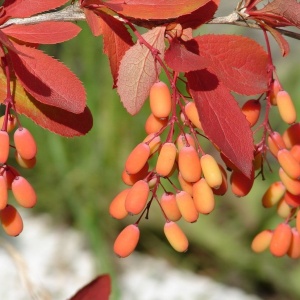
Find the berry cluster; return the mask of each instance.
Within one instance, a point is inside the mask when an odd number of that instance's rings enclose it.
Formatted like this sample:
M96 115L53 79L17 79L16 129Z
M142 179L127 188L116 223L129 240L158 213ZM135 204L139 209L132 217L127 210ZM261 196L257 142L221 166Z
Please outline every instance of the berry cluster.
M23 168L33 168L36 163L37 146L33 137L29 130L21 126L19 121L16 115L10 114L9 110L10 104L9 102L6 107L5 115L1 116L0 147L0 218L3 229L8 235L15 236L19 235L23 229L23 222L21 216L13 204L8 204L9 195L8 190L11 190L17 204L25 208L31 208L37 203L37 197L35 191L29 182L12 166L7 163L11 149L14 149L14 154L16 162ZM14 131L13 136L14 145L10 144L10 138L9 133Z

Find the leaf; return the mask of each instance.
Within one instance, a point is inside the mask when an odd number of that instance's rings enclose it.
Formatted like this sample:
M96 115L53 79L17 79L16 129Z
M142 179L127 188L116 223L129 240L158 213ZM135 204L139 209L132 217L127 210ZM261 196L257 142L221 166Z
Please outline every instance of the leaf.
M84 88L80 81L66 66L39 50L32 48L16 44L14 44L17 49L26 55L19 56L11 51L9 51L15 73L24 87L34 98L42 103L53 106L75 113L79 113L83 112L86 106L86 96Z
M183 16L180 16L176 21L176 22L181 24L183 28L192 28L194 29L198 27L203 24L204 24L212 19L214 15L217 10L220 3L220 0L211 0L203 6L199 8L191 13Z
M172 39L168 48L165 53L165 61L170 68L177 72L188 72L203 69L207 67L209 63L207 59L187 50L182 42L181 44L177 39Z
M94 300L98 299L105 300L109 300L109 296L111 291L111 286L110 279L109 275L101 275L96 278L77 292L70 300Z
M133 0L129 1L119 0L111 0L104 3L103 4L120 15L127 17L127 18L147 20L165 20L177 18L181 16L189 14L208 3L211 0L179 0L175 1L163 0L151 0L147 1L141 0Z
M43 104L37 101L25 91L20 82L14 77L11 82L11 88L17 113L22 114L33 120L37 125L50 131L65 137L71 137L84 135L92 128L93 124L92 116L87 106L82 113L76 114L63 110L59 108ZM1 67L0 70L0 99L6 99L6 77Z
M264 49L252 39L246 37L234 35L204 35L197 37L193 40L187 42L186 45L189 50L199 54L211 62L209 69L212 73L216 74L218 77L230 90L243 95L253 95L263 93L268 90L268 56ZM197 44L197 49L195 46L195 41Z
M300 28L300 4L295 0L284 0L286 1L278 0L273 0L272 2L268 2L263 8L259 10L254 10L250 12L251 16L256 16L260 19L271 25L276 27L291 26L293 25Z
M254 149L252 132L250 128L249 124L244 115L241 111L236 101L224 84L213 74L206 70L188 72L185 77L187 77L189 90L195 102L199 115L203 129L205 134L238 169L246 176L250 179L252 168L252 163L254 156Z
M12 25L2 29L5 34L16 39L26 42L30 43L43 44L54 44L63 42L71 39L78 35L81 30L81 28L74 24L70 22L44 22L39 24L27 25Z
M15 18L23 18L27 17L50 10L57 8L63 5L69 1L70 0L49 0L45 1L37 0L6 0L3 4L4 8L5 6L6 14L8 15Z
M124 106L129 113L133 115L139 112L149 94L151 86L155 83L160 72L161 68L160 64L154 60L154 58L150 50L144 45L138 42L126 52L120 64L119 73L117 84L117 89ZM159 51L159 56L163 59L164 47L165 49L164 38L165 27L157 27L142 35L142 36L150 45Z
M102 34L101 21L99 17L95 14L93 10L88 9L84 8L83 11L84 11L87 23L90 28L93 35L95 36L99 36Z
M110 67L114 83L114 87L116 87L118 72L121 61L125 53L130 47L134 45L131 36L127 30L124 24L113 17L102 13L98 15L101 17L100 22L103 32L104 50L103 48L104 53L109 57Z

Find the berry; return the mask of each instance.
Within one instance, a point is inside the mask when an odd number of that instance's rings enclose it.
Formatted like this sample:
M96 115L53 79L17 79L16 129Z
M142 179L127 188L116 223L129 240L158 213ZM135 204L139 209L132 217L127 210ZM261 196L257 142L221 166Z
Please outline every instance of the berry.
M207 214L211 213L214 209L215 205L215 201L213 192L209 184L208 184L206 179L202 178L197 182L193 184L193 198L196 209L199 213L206 214Z
M164 226L164 232L167 239L171 245L176 251L181 252L186 252L188 248L188 241L186 236L179 226L174 222L170 221L171 222L166 222Z
M277 108L278 106L279 113L283 121L289 124L291 124L295 122L297 117L295 107L291 98L289 94L285 91L279 91L276 96Z
M128 214L127 210L125 208L125 200L127 195L130 190L130 188L127 188L120 192L111 202L109 208L109 212L112 217L117 219L121 219L125 218Z
M195 103L191 101L186 104L184 109L187 116L191 123L197 128L201 130L203 130L202 127L199 117L199 116Z
M9 140L9 136L7 132L7 131L0 130L0 162L1 164L5 164L8 158L9 154L9 147L10 149Z
M257 234L252 241L251 248L254 252L259 253L263 252L264 251L269 248L271 240L273 233L273 231L269 230L263 230L263 231Z
M23 228L23 223L21 215L18 212L15 207L11 205L7 205L4 209L0 211L0 218L2 225L3 228L6 233L11 236L17 236L22 232Z
M292 232L291 228L288 224L284 223L280 223L275 229L272 236L270 244L270 251L274 256L279 257L284 256L288 251L290 247L292 240Z
M160 204L168 220L173 221L178 221L181 217L182 216L177 204L175 195L172 193L163 193L160 200Z
M243 197L247 195L250 191L253 185L254 179L254 173L252 170L251 178L246 177L242 172L238 171L233 171L230 177L231 189L233 193L234 194L239 197Z
M28 160L32 159L36 156L37 152L37 148L36 143L31 133L27 129L23 127L20 127L15 131L14 136L14 141L17 152L19 153L21 157Z
M263 206L267 208L271 207L275 205L281 200L285 193L286 189L284 185L281 181L277 181L277 182L272 183L265 193L262 198L262 202Z
M290 178L295 179L300 178L300 165L288 149L282 149L278 151L277 155L278 161L280 165L285 172Z
M204 154L206 155L201 156L200 160L201 166L202 171L208 185L213 188L219 188L222 183L222 174L220 170L219 166L214 157L209 154Z
M244 104L241 109L246 118L249 123L250 127L253 127L257 122L259 118L261 109L261 105L259 101L252 99L244 103Z
M300 235L298 231L294 228L292 228L292 240L289 248L287 252L287 254L290 258L294 259L298 259L300 256Z
M155 133L157 132L164 127L167 126L168 122L168 118L163 118L165 119L159 118L158 118L152 114L150 114L146 121L145 126L145 130L147 134Z
M7 187L6 178L5 180L4 176L0 175L0 210L4 209L6 207L8 200L8 196Z
M159 175L164 177L168 176L171 172L173 168L175 161L177 153L177 149L174 143L164 143L161 148L157 161L156 166L156 171Z
M16 150L15 153L15 158L17 162L21 167L29 169L33 168L36 164L36 157L34 157L31 159L26 159L21 156Z
M191 196L191 195L184 191L179 191L181 192L176 193L176 202L178 206L180 212L184 220L191 223L196 222L198 218L198 211L197 211L192 197Z
M135 174L141 171L144 166L146 163L150 155L150 149L149 145L143 142L143 143L138 144L132 151L129 155L126 161L125 165L125 169L128 174Z

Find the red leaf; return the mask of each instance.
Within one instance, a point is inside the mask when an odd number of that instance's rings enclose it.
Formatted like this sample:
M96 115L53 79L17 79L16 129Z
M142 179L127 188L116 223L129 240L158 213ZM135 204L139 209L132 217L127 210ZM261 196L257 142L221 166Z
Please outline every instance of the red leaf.
M169 47L165 53L165 60L169 67L175 71L180 72L188 72L203 69L209 65L207 59L189 51L185 48L184 44L180 43L177 39L173 39L170 43Z
M138 42L126 52L120 64L117 86L118 92L121 98L122 103L128 112L133 115L139 112L149 94L151 87L157 79L160 72L161 67L159 63L155 62L154 58L150 50L144 45L142 45ZM165 48L164 37L165 27L157 27L142 35L145 40L156 49L158 50L162 59Z
M196 53L200 51L200 55L207 59L211 62L209 69L213 73L217 75L218 77L230 90L240 94L249 95L253 95L262 93L268 90L268 55L262 47L253 40L246 37L231 35L202 35L186 43L188 49ZM195 40L197 44L198 48L195 47Z
M252 132L248 122L239 107L236 101L227 88L218 79L215 75L206 70L201 70L187 73L188 84L189 90L195 102L204 132L209 139L220 148L221 152L246 176L250 179L252 168L252 163L254 156L254 149Z
M44 22L39 24L29 25L14 25L1 29L5 34L19 40L30 43L43 44L54 44L63 42L71 39L78 35L81 30L81 28L74 24L70 22Z
M63 5L69 1L70 0L49 0L45 1L37 0L5 0L4 4L3 5L5 8L7 15L12 16L10 17L21 18L28 17L32 15L40 13L57 8Z
M142 0L132 0L127 2L123 0L111 0L102 4L121 15L127 17L134 19L153 20L164 20L177 18L177 17L189 14L208 3L211 0L179 0L175 1L163 0L152 0L148 1Z
M91 30L93 35L95 36L99 36L102 34L101 21L99 17L95 14L93 10L87 9L85 8L83 9L84 11L87 23L89 26Z
M180 17L176 20L176 22L181 24L183 28L192 28L194 29L207 22L212 19L214 15L217 10L220 3L220 0L211 0L203 6L194 11L190 14L185 15Z
M39 50L15 44L15 48L26 55L19 56L9 50L9 52L13 65L14 71L24 87L35 99L45 104L58 107L73 113L81 113L85 109L86 103L86 96L84 88L80 81L66 66Z
M37 101L24 90L20 82L14 76L11 83L11 88L13 95L17 113L22 114L33 120L39 126L53 132L66 137L71 137L85 135L92 127L93 123L92 116L87 106L81 114L74 114L56 107L46 105ZM0 99L6 99L6 77L1 67L0 70Z
M248 15L254 16L259 19L263 20L272 26L278 27L289 26L293 25L299 28L300 26L300 4L295 0L284 0L286 1L278 0L274 0L266 4L266 6L259 10L247 11Z
M104 52L109 58L111 72L113 77L114 87L116 87L117 78L119 69L120 63L126 51L134 44L131 37L124 24L113 17L105 14L98 14L101 18L100 21L103 32Z
M111 284L109 275L101 275L103 276L99 276L92 281L87 285L85 286L74 295L70 300L98 300L96 299L103 300L109 300L109 296L111 291Z

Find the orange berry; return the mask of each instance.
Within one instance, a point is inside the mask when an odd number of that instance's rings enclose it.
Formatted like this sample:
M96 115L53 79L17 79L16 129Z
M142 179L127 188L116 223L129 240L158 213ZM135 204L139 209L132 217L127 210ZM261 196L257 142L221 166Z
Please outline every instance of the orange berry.
M278 203L276 209L277 215L282 218L285 219L289 217L291 213L291 208L286 202L284 198L282 198Z
M300 195L300 181L290 178L282 168L280 168L279 171L279 176L281 180L285 186L288 192L289 191L291 194L296 195Z
M283 137L278 132L274 131L268 136L268 146L271 153L276 157L279 150L287 148L284 142Z
M300 144L300 123L296 123L292 125L287 129L285 131L283 134L283 139L286 146L289 150L292 146L299 144Z
M14 168L11 166L6 166L3 172L1 172L6 181L7 189L11 189L12 182L15 178L16 176L20 176L19 172Z
M186 252L188 248L188 240L186 236L179 226L174 222L170 221L171 222L166 222L164 226L164 232L167 239L171 245L176 251L181 252Z
M114 243L114 248L113 246L114 251L119 257L123 258L128 256L133 252L136 247L139 240L140 235L140 231L137 225L135 224L131 224L127 226L119 233Z
M279 84L278 80L274 80L272 83L270 93L270 100L271 104L275 106L276 104L277 106L277 102L276 98L278 93L281 89L280 82Z
M130 188L127 188L120 192L111 202L109 208L109 212L112 217L116 219L121 219L125 218L128 214L127 210L125 208L125 200L127 195L130 190Z
M0 218L2 225L3 228L6 233L11 236L16 236L20 234L22 232L23 228L23 223L21 215L20 215L16 209L16 208L11 205L7 205L4 209L0 211Z
M295 208L300 206L300 195L294 195L287 191L285 192L287 193L285 193L283 198L286 203L291 207Z
M242 172L238 171L233 171L230 177L231 189L233 193L234 194L239 197L242 197L247 195L250 191L253 185L254 181L254 171L252 171L251 177L250 179L243 174Z
M164 118L168 117L171 111L172 105L171 95L168 87L164 82L160 81L159 81L155 83L154 83L150 90L149 99L150 104L150 108L152 112L153 115L159 118Z
M277 155L278 161L283 170L285 171L287 175L293 179L297 179L300 178L300 165L294 157L290 152L290 151L286 149L282 149L278 151Z
M294 145L290 150L290 152L294 158L295 158L298 163L300 163L300 145Z
M179 209L177 204L175 195L172 193L165 193L161 196L160 203L160 204L168 220L172 221L176 221L180 219L181 217L181 213Z
M23 127L19 127L14 133L14 140L15 146L17 151L20 155L22 157L29 160L35 157L37 153L37 148L36 143L31 133L27 129Z
M187 133L183 134L181 134L177 137L176 142L176 143L178 150L182 150L180 149L184 146L189 146L187 145L194 147L196 150L196 146L194 138L189 134Z
M194 147L190 146L184 146L179 150L178 159L178 167L181 174L184 179L185 180L189 182L195 182L199 180L201 176L201 168L200 159L197 152Z
M149 135L143 140L143 142L148 144L150 148L150 155L154 154L159 148L161 144L161 141L160 136L156 136L155 133L153 133Z
M191 195L192 195L192 191L193 183L185 181L180 172L178 174L178 179L181 189L183 190Z
M263 230L263 231L257 234L252 241L251 248L254 252L259 253L263 252L264 251L269 248L271 240L273 233L273 231L269 230Z
M125 169L128 174L135 174L142 170L142 169L146 163L150 155L150 149L149 145L143 142L143 143L138 144L132 151L129 155L126 161L125 165Z
M247 117L246 118L250 125L250 127L254 126L257 122L259 118L261 109L261 105L259 101L257 100L251 99L244 103L244 104L241 109L243 114Z
M145 179L146 177L149 173L149 165L147 161L145 164L139 172L135 174L129 174L127 173L125 167L122 173L122 179L125 184L131 186L136 182L139 180Z
M279 113L283 121L289 124L291 124L295 122L297 117L296 112L296 110L292 100L289 94L285 91L280 91L277 93L276 100Z
M222 176L222 182L220 186L216 189L217 188L212 188L213 193L216 195L224 195L227 191L228 187L227 178L227 174L225 170L222 165L219 164L219 166Z
M202 171L208 185L213 188L219 188L222 183L222 174L218 164L214 158L214 157L209 154L204 154L206 155L201 156L200 160L201 166Z
M152 114L150 114L146 121L145 126L145 130L147 134L155 133L162 129L163 127L167 126L168 122L168 118L163 118L165 119L159 118L158 118Z
M26 159L21 156L16 150L15 153L15 158L17 162L21 167L29 169L33 168L36 164L36 157L34 157L31 159Z
M196 127L201 130L203 130L199 117L199 115L196 106L194 102L191 101L187 103L184 108L186 114L191 123Z
M7 120L7 126L6 130L7 132L11 132L15 127L17 123L17 120L15 116L11 114L9 114ZM0 129L2 128L3 130L3 125L5 117L4 115L0 117Z
M211 213L214 209L215 205L215 201L213 192L210 186L205 178L201 178L198 182L194 183L193 188L193 198L196 209L199 213L206 214L207 214Z
M173 168L175 161L177 153L177 149L174 143L173 143L168 142L163 144L159 153L156 165L156 172L161 176L165 177L169 175Z
M149 187L148 183L143 180L139 180L132 186L126 197L125 202L125 208L129 214L135 215L141 213L142 211L146 205L148 199L149 193Z
M299 233L300 233L300 210L298 210L296 216L296 228Z
M272 183L264 194L262 198L262 203L265 208L269 208L273 206L279 202L281 200L285 193L286 189L284 185L281 181L277 181L277 182Z
M184 191L179 191L181 192L176 193L176 202L178 206L180 212L185 221L192 223L197 221L198 217L198 211L197 211L192 197L191 196L191 195Z
M30 208L36 205L37 199L36 193L31 185L25 178L21 176L17 176L12 182L11 188L14 196L18 203L22 206L26 208Z
M0 210L4 209L6 207L8 200L8 196L6 180L1 174L0 176Z
M284 223L280 223L273 232L273 233L270 244L270 251L274 256L279 257L284 256L288 251L290 247L292 239L292 232L291 228L288 224Z
M294 259L298 259L300 256L300 235L298 231L294 228L292 228L292 240L289 248L287 252L287 254L290 258Z
M9 154L10 145L9 144L9 136L7 132L2 130L0 130L0 143L1 147L0 148L0 162L1 164L5 164L8 158Z

